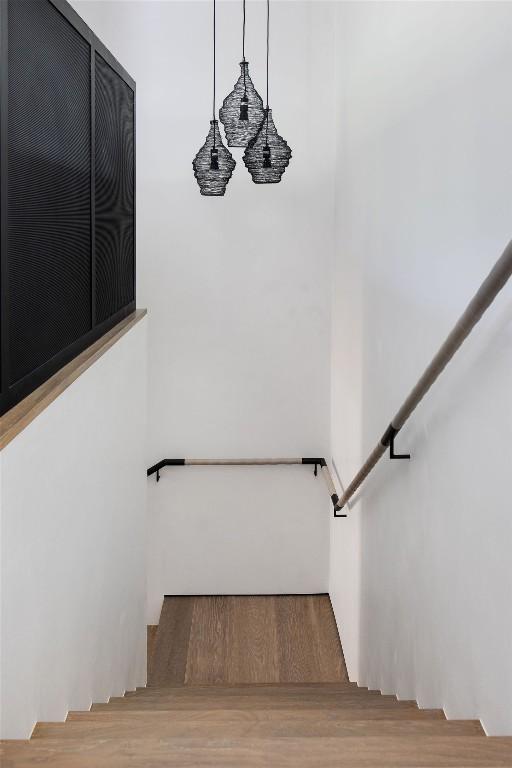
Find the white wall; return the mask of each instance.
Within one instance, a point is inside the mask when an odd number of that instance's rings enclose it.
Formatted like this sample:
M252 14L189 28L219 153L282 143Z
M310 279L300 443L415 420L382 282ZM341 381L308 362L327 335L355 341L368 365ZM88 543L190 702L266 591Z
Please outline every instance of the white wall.
M0 709L2 738L28 738L36 721L64 720L68 710L87 710L93 701L99 702L146 683L145 613L146 463L146 323L144 319L124 336L29 425L0 453L1 485L1 684Z
M332 10L327 3L271 2L271 102L277 127L293 149L293 157L280 185L254 185L243 163L241 150L233 149L237 166L224 198L202 198L190 165L208 132L211 110L212 2L75 2L76 9L137 80L138 303L151 309L149 344L149 458L152 463L164 457L226 457L323 455L328 451L330 414L329 261L332 250L334 125L330 118L332 51L314 45L320 29L332 36ZM158 487L150 480L149 621L157 621L162 594L180 592L308 592L328 590L329 499L307 469L278 469L167 470ZM217 92L219 101L228 94L238 76L241 53L241 3L219 2L217 6ZM265 82L265 2L248 3L246 51L254 81L262 96Z
M140 356L127 353L129 343L141 343L141 327L111 352L122 360L106 356L2 454L3 580L20 591L2 610L3 656L30 659L7 674L2 693L16 704L3 714L8 731L25 735L36 719L63 718L68 708L78 708L143 681L143 602L134 577L143 567L143 496L140 468L165 456L327 455L331 430L332 454L344 484L348 482L511 235L512 185L511 5L507 3L343 3L272 2L271 104L278 127L295 152L281 185L253 186L236 149L238 164L224 199L201 198L190 165L207 132L210 115L211 2L75 2L75 7L137 80L138 238L138 304L151 307L149 342L149 451L129 438L142 430L143 371L123 379L123 398L115 399L118 371L131 373ZM352 680L444 709L449 717L480 717L489 733L512 732L511 606L509 601L511 520L506 479L512 433L511 290L509 286L400 436L399 445L414 454L411 464L383 462L353 503L349 519L332 521L324 489L307 468L166 470L159 485L149 480L148 622L156 622L163 593L330 591ZM227 94L238 74L240 3L218 2L218 96ZM264 85L265 5L248 4L247 54L257 88ZM106 455L125 455L125 445L134 445L128 486L123 480L127 467L107 465ZM37 700L44 675L59 666L59 686ZM37 461L30 475L20 468L19 446ZM59 441L69 446L64 471L52 446ZM61 547L63 533L75 535L81 551ZM42 509L56 509L49 530L41 530ZM108 543L126 545L107 568ZM99 446L96 414L106 408ZM106 627L107 647L97 645L98 628ZM110 670L111 645L124 649ZM102 483L108 491L100 508L95 502ZM58 472L59 492L44 477ZM105 401L92 398L99 386L105 387ZM126 493L123 508L107 501ZM29 552L31 568L18 576ZM126 614L111 612L126 600ZM105 514L112 516L104 540ZM71 656L78 647L86 663Z
M356 460L368 452L512 235L512 89L509 82L512 69L512 4L511 3L361 3L339 7L338 48L344 50L338 117L339 156L336 289L340 306L335 310L333 416L335 457L346 484L351 478ZM361 610L359 676L361 684L417 699L422 707L444 707L448 717L480 717L488 734L512 733L512 604L510 600L512 522L509 484L512 431L512 285L508 286L400 435L398 447L413 454L411 463L383 461L359 495L352 514L361 524ZM334 542L332 557L343 556L342 542ZM362 343L358 353L351 337Z

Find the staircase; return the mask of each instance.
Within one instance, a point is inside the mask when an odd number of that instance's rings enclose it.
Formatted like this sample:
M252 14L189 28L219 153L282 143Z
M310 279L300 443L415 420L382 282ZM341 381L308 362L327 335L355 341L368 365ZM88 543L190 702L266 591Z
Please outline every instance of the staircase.
M478 721L447 721L440 710L419 710L415 702L404 701L359 687L348 681L339 640L334 641L335 627L328 596L282 598L166 598L149 665L150 686L94 706L89 712L70 712L65 723L38 723L30 742L3 742L0 765L4 768L28 766L51 766L55 768L92 768L174 766L186 767L309 768L428 766L512 766L512 738L487 738Z

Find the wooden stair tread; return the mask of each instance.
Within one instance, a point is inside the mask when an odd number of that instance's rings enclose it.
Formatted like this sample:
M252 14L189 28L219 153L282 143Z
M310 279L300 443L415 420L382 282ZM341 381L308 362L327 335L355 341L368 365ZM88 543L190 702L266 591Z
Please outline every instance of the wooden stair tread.
M302 690L343 691L356 691L360 693L375 693L382 695L380 691L367 689L352 682L330 682L314 681L304 682L277 683L276 682L254 683L246 682L210 684L149 685L145 687L140 687L133 691L127 691L124 695L135 695L146 692L153 692L162 693L166 692L199 693L203 691L215 692L246 691L250 692L279 690L292 692Z
M271 701L281 699L287 699L298 702L310 700L334 701L353 700L376 701L376 700L397 702L396 696L384 695L374 692L368 693L356 689L344 690L322 690L321 688L309 689L301 688L291 689L276 687L271 690L259 688L253 691L249 688L221 689L212 686L208 689L197 690L193 688L156 690L152 689L122 696L112 696L108 703L130 702L187 701L205 701L214 698L219 701L252 700L257 701L262 700ZM410 704L412 700L403 699L399 703Z
M367 707L361 708L355 706L344 708L335 708L339 720L359 720L366 719L370 720L393 719L408 721L414 721L426 719L433 720L445 720L443 710L398 709L382 707L378 708ZM198 712L197 708L191 707L154 709L150 708L140 709L135 708L99 709L93 707L88 713L78 712L69 712L66 722L73 722L85 715L92 715L96 717L115 717L123 713L132 714L141 717L153 714L173 717L176 715L193 713ZM198 710L204 712L228 712L233 713L258 711L262 707L240 707L236 708L216 707L208 707ZM308 707L306 711L330 712L333 708L325 707ZM287 707L277 708L263 707L266 711L275 712L287 711Z
M33 740L50 738L73 739L87 738L93 740L108 738L132 739L152 736L156 738L189 737L213 738L224 737L236 738L245 737L316 737L320 736L343 737L379 736L448 735L483 736L483 731L478 721L447 721L443 719L364 718L364 712L361 719L340 719L338 710L283 710L253 709L245 711L236 710L192 711L168 713L164 712L88 713L62 724L39 723L34 732Z
M193 685L149 686L132 691L126 692L124 697L154 693L158 695L173 694L187 696L199 695L203 693L215 693L215 695L233 695L246 692L252 695L268 692L270 694L274 691L289 693L311 692L320 691L326 694L333 693L356 693L364 695L382 695L380 691L369 691L351 683L333 683L312 682L308 683L263 683L257 684L245 683L214 685Z
M66 768L141 766L214 766L254 768L277 766L281 768L337 767L366 768L371 765L386 767L431 768L435 766L456 766L488 768L512 765L512 738L483 738L424 736L404 737L380 736L340 738L322 737L304 738L227 738L205 739L189 738L107 739L92 745L87 741L70 741L56 739L38 740L19 745L3 745L1 752L3 768L43 765Z
M140 710L156 710L195 709L199 707L217 709L225 708L227 703L230 708L286 708L292 705L307 708L335 708L344 709L353 707L378 709L385 708L406 710L417 709L416 703L411 701L398 701L392 697L388 698L372 697L371 699L357 696L324 697L320 695L312 696L282 696L278 694L271 697L263 696L231 696L227 698L217 697L212 694L200 698L165 696L146 699L142 697L135 699L121 699L105 703L94 704L91 711Z

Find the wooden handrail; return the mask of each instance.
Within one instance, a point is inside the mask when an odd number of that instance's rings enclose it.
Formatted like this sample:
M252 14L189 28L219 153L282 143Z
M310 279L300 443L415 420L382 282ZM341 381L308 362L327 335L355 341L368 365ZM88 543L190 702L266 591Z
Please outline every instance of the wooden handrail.
M388 447L393 445L394 438L434 383L512 275L512 241L511 241L470 302L454 327L394 417L380 441L375 447L357 474L342 495L335 507L335 512L341 510L361 485L386 451Z
M164 459L158 462L147 470L147 477L156 474L157 483L159 481L161 469L168 466L261 466L286 465L313 465L315 477L317 474L319 466L325 481L334 509L336 509L339 499L330 470L325 458L321 457L307 457L305 458L258 458L236 459ZM335 510L335 517L346 517L346 515L338 515Z

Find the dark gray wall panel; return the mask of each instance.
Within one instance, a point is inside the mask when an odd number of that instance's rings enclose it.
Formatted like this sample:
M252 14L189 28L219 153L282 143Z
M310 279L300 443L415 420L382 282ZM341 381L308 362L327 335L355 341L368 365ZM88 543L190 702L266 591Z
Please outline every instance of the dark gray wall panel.
M90 330L92 324L91 307L90 82L90 46L52 4L38 0L22 0L8 4L9 39L8 56L8 230L9 384L15 383Z
M100 55L96 53L95 102L95 199L96 211L95 234L96 272L96 316L98 322L104 321L134 297L134 94L130 87L119 77Z

